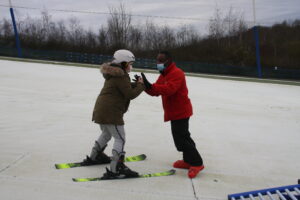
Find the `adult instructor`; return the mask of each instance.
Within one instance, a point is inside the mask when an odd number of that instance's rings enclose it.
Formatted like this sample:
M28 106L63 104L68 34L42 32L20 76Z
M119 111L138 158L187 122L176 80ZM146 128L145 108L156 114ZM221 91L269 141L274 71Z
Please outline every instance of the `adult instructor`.
M171 121L171 129L175 145L178 151L183 152L183 160L178 160L172 164L174 168L188 169L188 178L195 178L199 172L204 169L203 161L189 132L189 119L193 114L191 101L188 96L188 91L184 72L176 66L176 65L172 60L171 54L166 51L160 51L157 57L157 68L160 73L160 75L155 83L151 84L147 79L144 73L141 73L146 90L146 93L152 96L161 96L164 110L164 122Z

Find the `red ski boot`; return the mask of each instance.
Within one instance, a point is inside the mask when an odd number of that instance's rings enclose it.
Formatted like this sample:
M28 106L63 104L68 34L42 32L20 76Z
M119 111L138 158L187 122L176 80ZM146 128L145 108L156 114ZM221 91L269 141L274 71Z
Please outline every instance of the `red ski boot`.
M173 163L173 167L176 168L184 169L188 169L192 166L191 165L187 163L182 160L177 160L177 161Z
M204 169L204 165L200 165L202 166L192 166L189 168L188 177L191 178L195 178L200 171Z

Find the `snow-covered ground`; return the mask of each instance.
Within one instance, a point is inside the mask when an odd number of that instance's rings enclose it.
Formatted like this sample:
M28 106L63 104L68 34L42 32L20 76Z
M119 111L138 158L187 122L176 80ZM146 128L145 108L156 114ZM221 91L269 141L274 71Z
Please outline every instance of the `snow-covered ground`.
M99 127L91 121L93 107L103 83L103 79L98 69L0 60L0 191L1 199L20 200L39 199L44 200L123 199L133 200L138 199L183 200L204 199L226 199L228 194L264 188L295 184L300 175L300 145L300 87L296 86L187 77L188 86L195 113L190 122L190 130L205 163L206 168L198 177L192 180L188 179L185 170L177 170L176 175L167 177L80 183L72 182L71 177L90 177L101 176L105 170L105 166L97 166L60 170L54 168L55 163L81 160L89 153L94 141L100 134ZM125 116L127 136L126 151L128 155L144 153L148 156L144 162L127 163L129 167L142 173L164 171L172 168L172 162L181 158L180 153L176 152L171 135L169 123L164 123L161 99L143 94L132 101L128 112ZM147 74L151 81L156 80L157 74ZM106 151L110 154L112 141Z

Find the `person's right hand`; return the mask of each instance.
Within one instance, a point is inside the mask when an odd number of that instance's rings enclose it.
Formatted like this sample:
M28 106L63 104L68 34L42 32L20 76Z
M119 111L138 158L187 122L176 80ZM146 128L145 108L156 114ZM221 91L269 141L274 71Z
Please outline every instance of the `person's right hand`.
M141 76L140 76L136 74L134 75L134 79L131 79L135 82L136 82L140 81L138 80L141 79Z
M143 79L139 76L137 80L137 84L138 83L144 84Z

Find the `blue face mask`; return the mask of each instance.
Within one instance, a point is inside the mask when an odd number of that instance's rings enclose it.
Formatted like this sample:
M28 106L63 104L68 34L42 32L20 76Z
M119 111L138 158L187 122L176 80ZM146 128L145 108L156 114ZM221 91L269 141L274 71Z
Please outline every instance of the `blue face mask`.
M165 65L163 63L159 63L158 65L157 63L157 69L162 72L165 68Z

